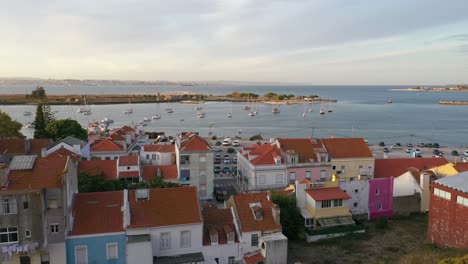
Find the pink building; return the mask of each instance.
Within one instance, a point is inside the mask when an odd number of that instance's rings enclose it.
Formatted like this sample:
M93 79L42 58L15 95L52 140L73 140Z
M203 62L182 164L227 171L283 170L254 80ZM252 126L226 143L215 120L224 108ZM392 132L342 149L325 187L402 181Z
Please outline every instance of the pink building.
M388 218L392 217L393 209L393 177L389 177L387 178L378 178L369 180L369 200L368 204L369 208L369 216L371 220L383 217Z

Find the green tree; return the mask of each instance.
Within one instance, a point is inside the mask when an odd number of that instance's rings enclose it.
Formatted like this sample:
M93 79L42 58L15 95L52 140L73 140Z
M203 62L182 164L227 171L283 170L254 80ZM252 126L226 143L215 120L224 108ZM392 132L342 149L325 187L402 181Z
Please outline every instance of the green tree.
M34 138L48 138L48 136L46 130L46 123L44 115L43 106L43 104L38 104L37 106L35 120L35 125Z
M31 92L31 97L38 99L45 100L47 96L46 95L45 89L41 86L37 86L36 89Z
M264 97L271 99L276 97L277 95L278 94L271 92L269 92L265 94Z
M6 113L0 110L0 137L1 139L10 138L24 138L24 136L20 131L22 124L16 121L12 120L10 116Z
M46 100L44 104L43 102L43 110L44 118L46 126L46 127L50 124L56 120L54 115L49 104L48 105Z
M46 134L55 141L61 140L68 136L72 136L79 139L86 140L87 138L87 133L85 129L75 120L69 119L60 119L62 120L57 120L47 125L46 130Z
M293 195L283 195L275 194L273 191L271 194L272 201L280 207L280 221L283 229L283 233L287 238L292 240L303 239L305 236L305 229L301 214L299 209L296 204L296 197Z
M115 191L119 190L128 189L129 187L128 183L124 181L118 180L107 180L101 175L95 175L91 176L84 173L78 173L78 192L96 192Z
M464 255L466 256L451 258L449 258L439 261L438 264L467 264L468 262L468 255Z
M147 181L143 182L139 182L136 186L137 189L146 188L151 188L149 189L158 188L163 188L178 187L179 185L175 183L170 182L166 182L160 177L155 176L155 177Z

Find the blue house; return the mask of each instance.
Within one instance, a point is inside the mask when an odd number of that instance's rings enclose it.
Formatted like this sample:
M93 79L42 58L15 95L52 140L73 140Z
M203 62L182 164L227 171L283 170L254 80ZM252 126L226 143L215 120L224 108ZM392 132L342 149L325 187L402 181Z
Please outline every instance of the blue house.
M115 191L113 192L91 193L81 193L75 194L73 209L73 223L72 228L66 239L66 252L68 264L81 264L104 263L121 264L126 263L126 239L124 227L124 216L121 209L123 205L124 195L122 191Z

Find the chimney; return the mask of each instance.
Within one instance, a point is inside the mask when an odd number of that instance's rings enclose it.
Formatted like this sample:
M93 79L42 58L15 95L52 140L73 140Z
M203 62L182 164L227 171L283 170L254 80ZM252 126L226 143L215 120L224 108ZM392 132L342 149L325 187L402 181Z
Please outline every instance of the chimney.
M0 188L2 187L6 187L8 182L8 169L7 165L2 165L4 164L0 165Z
M272 207L272 213L274 220L276 224L280 225L280 209L278 205L273 203L271 209Z
M41 157L47 157L47 155L46 148L42 148L41 151Z
M31 139L27 139L29 140L24 140L24 149L25 153L23 154L28 155L29 155L30 151L30 145Z
M130 218L130 208L128 200L128 191L129 190L125 189L123 191L123 205L122 209L123 217L123 227L124 229L128 227L130 223L131 219Z

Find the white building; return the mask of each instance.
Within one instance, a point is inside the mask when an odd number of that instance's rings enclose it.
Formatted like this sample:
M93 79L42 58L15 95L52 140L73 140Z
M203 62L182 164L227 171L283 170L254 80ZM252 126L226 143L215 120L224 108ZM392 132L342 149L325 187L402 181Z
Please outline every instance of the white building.
M133 155L135 156L119 156L118 161L117 174L119 179L124 179L130 182L137 183L141 181L142 179L140 168L139 156Z
M140 152L140 159L142 164L149 165L171 165L176 164L175 151L175 144L155 144L153 145L142 145Z
M64 148L84 158L89 159L90 159L90 144L84 141L71 136L69 136L57 142L54 146L53 146L47 149L45 155L41 155L43 156L47 156L61 148Z

